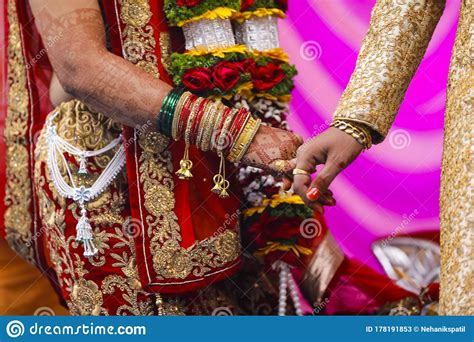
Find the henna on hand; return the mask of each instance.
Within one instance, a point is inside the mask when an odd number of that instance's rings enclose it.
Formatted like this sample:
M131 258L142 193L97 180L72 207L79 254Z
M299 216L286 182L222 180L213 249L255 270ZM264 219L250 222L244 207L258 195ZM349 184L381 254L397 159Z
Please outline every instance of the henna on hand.
M242 160L243 163L252 166L281 173L287 172L291 170L295 167L295 160L297 149L303 142L301 138L291 132L276 128L262 125L254 138Z
M118 122L134 127L138 125L148 125L155 120L156 115L162 105L165 96L170 91L171 86L149 74L140 68L126 60L106 50L104 22L97 1L87 0L64 1L54 0L29 0L34 15L35 21L42 38L55 73L65 91L95 110L103 113Z

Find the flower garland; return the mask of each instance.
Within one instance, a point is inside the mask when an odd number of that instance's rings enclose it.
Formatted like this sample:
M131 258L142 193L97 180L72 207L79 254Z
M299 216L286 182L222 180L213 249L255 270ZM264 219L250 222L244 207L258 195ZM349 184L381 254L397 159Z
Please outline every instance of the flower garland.
M263 56L253 58L247 53L229 52L223 58L216 55L206 55L198 56L176 53L172 55L172 69L173 80L176 85L181 85L192 91L204 96L228 97L237 94L242 94L249 98L256 96L267 94L277 98L288 95L294 87L293 77L298 73L293 65ZM285 97L280 99L289 100Z
M299 196L290 196L281 194L277 194L269 199L265 199L261 206L250 208L244 211L243 220L243 226L246 232L243 236L248 247L255 255L263 258L267 264L271 264L275 261L280 260L294 266L300 266L299 259L312 255L313 239L305 237L300 230L301 222L307 219L312 219L314 215L311 209L304 204Z
M182 26L189 22L204 19L216 19L218 18L223 19L230 18L235 13L240 10L242 0L165 0L164 6L164 10L168 21L171 26Z
M288 62L288 55L280 48L268 49L264 51L250 50L244 45L237 45L218 48L196 47L183 53L173 53L171 57L171 72L174 83L202 96L224 98L238 107L250 109L267 125L287 129L286 120L291 91L294 87L294 77L297 73L296 68ZM244 214L242 218L242 229L245 242L251 242L251 251L268 265L272 265L275 260L282 259L289 264L297 267L301 265L301 260L312 254L313 239L306 239L301 235L300 228L301 222L314 216L312 210L306 206L298 196L289 196L279 193L282 179L251 167L241 167L238 174L238 180L244 192ZM282 18L287 8L287 1L269 0L210 1L196 0L165 0L165 14L172 26L181 26L203 19L235 20L240 23L250 18L270 16Z

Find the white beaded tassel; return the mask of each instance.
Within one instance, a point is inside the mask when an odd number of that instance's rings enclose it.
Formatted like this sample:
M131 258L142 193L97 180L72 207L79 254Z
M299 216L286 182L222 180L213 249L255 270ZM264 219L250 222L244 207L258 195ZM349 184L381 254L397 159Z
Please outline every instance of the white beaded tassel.
M52 126L52 122L58 113L49 118L47 122L48 160L48 167L51 175L52 181L59 194L65 198L69 198L78 203L81 215L76 226L76 241L82 242L84 250L83 255L86 257L91 257L97 254L98 250L95 246L93 240L94 238L91 224L87 215L86 203L100 195L107 188L120 172L125 164L125 151L123 146L120 146L118 150L112 158L109 163L91 187L80 186L76 186L67 161L64 155L64 151L80 157L80 165L78 173L87 174L86 163L86 158L99 155L109 151L122 142L122 135L115 139L102 149L94 151L85 151L81 150L59 137L54 126ZM58 154L63 162L71 185L64 180L58 165Z
M88 174L87 167L87 157L85 153L81 153L80 158L80 164L78 172L78 174L82 175L86 175Z
M288 294L288 286L290 290L290 296L293 302L296 314L296 315L301 316L303 315L300 299L297 291L295 282L292 275L288 264L281 261L277 261L272 265L272 269L279 270L279 297L278 316L286 316L286 310Z

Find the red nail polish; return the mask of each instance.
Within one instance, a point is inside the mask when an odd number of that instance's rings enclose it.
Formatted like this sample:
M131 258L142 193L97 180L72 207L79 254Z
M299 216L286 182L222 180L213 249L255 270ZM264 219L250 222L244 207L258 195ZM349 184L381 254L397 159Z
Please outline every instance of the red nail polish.
M308 199L312 201L313 201L317 200L320 196L320 193L318 189L316 188L312 188L308 190L306 194Z

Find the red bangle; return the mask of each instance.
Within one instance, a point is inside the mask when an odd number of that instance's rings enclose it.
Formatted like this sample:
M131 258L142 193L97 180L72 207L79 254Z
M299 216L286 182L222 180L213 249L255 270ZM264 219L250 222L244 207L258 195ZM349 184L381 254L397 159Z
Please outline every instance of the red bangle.
M190 132L190 142L193 146L194 145L196 144L197 132L198 127L204 113L204 109L205 105L209 103L209 100L202 100L197 111L197 113L193 120Z
M198 97L194 95L191 95L188 99L188 100L183 106L178 124L178 137L183 137L185 129L189 116L191 112L192 106L196 101Z
M224 109L224 112L222 116L218 126L217 128L217 132L221 132L222 129L225 121L228 116L229 116L231 111L233 109L228 107Z
M234 120L229 130L229 134L233 142L235 142L238 137L239 133L242 129L245 123L248 119L250 116L250 112L244 108L241 108L234 119Z

